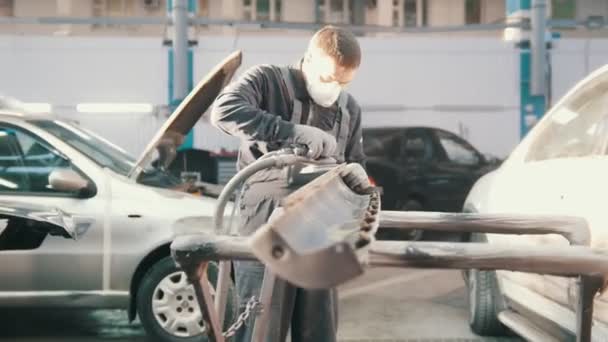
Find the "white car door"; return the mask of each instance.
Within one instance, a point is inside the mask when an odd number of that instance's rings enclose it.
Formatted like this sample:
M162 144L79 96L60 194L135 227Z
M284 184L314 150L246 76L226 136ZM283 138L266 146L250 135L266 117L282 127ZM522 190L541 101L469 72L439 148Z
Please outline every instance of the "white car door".
M515 151L513 160L502 171L496 186L497 196L490 196L491 208L495 211L521 212L535 214L571 215L581 217L588 221L591 232L591 247L608 248L608 210L604 199L608 192L608 75L601 75L562 100L532 132L530 138ZM575 303L573 282L565 278L501 272L501 276L510 278L555 301L572 307ZM513 243L552 244L566 244L565 239L555 236L527 236L523 237L503 237L494 239ZM608 323L608 306L603 303L606 297L604 294L597 303L595 316ZM520 196L515 196L514 191L520 192ZM509 191L511 196L505 196Z
M0 199L23 203L38 204L57 208L79 219L92 219L93 223L78 241L48 236L37 249L9 251L0 253L0 273L2 277L0 284L0 297L10 295L10 292L36 291L32 296L59 294L55 291L77 291L100 290L102 286L102 250L105 200L99 192L93 195L83 196L76 193L68 193L55 190L50 187L48 178L51 171L63 168L72 169L99 188L103 186L103 178L94 179L83 172L77 161L71 161L47 142L24 128L0 122Z

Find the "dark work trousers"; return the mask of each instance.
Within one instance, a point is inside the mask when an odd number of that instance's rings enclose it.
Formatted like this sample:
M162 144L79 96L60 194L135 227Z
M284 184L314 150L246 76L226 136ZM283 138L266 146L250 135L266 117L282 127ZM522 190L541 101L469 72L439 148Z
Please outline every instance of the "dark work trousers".
M336 289L326 290L314 290L299 288L277 277L274 287L269 324L269 328L266 341L275 342L284 342L291 327L291 342L335 342L338 322L337 293ZM240 207L241 211L241 222L238 234L247 236L266 223L275 208L279 205L281 200L294 190L285 187L285 182L277 181L270 183L258 183L251 185L246 185L241 197ZM243 311L248 300L253 296L259 298L264 272L264 265L256 261L235 261L236 286L239 299L239 311ZM235 342L250 342L252 337L254 320L253 314L239 330L236 335Z

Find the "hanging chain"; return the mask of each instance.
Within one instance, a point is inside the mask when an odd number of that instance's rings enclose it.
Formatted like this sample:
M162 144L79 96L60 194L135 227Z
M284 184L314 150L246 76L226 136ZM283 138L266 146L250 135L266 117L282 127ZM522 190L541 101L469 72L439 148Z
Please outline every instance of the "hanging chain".
M252 296L247 303L245 309L239 316L233 325L227 330L222 335L227 338L232 337L245 322L249 317L252 313L257 312L258 307L261 303L253 296Z

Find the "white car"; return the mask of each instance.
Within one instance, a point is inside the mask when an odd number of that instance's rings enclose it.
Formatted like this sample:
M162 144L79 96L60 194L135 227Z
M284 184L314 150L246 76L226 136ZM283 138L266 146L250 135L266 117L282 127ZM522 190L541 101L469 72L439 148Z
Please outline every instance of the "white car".
M43 235L33 246L31 241L22 249L17 242L26 240L27 227L6 229L0 228L0 241L12 250L0 251L0 307L75 307L128 309L132 320L138 314L145 329L157 341L182 341L199 340L203 331L202 317L191 287L170 256L170 244L174 235L173 226L181 220L190 218L209 223L199 229L213 229L211 223L216 203L214 198L197 196L164 188L178 185L161 169L169 164L182 140L233 76L241 62L240 51L225 59L190 93L157 134L138 160L91 132L51 115L38 116L19 111L0 110L0 201L4 212L34 205L65 213L76 222L85 222L77 233L78 241ZM214 279L216 270L212 267L210 277ZM228 315L235 313L232 307L228 307Z
M569 215L581 217L587 220L591 231L591 246L597 248L608 248L608 209L606 200L608 190L608 65L591 74L572 89L545 115L514 150L500 168L484 176L474 185L464 204L464 211L480 213L511 213ZM576 321L574 313L576 300L574 279L503 271L469 271L466 278L469 291L470 325L476 333L484 335L497 335L505 330L497 318L497 312L506 305L525 315L544 330L551 333L561 340L575 331ZM486 240L491 243L514 244L568 244L564 238L557 236L521 236L488 234L472 236L474 240ZM595 299L593 335L595 341L608 341L608 295L604 294Z

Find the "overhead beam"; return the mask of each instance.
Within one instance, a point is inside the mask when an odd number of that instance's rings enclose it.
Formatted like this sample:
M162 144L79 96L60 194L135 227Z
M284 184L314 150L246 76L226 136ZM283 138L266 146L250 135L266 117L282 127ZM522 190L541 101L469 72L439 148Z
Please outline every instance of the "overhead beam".
M63 24L86 25L135 25L168 25L173 23L173 19L165 17L0 17L0 25L22 24L41 25L56 25ZM399 27L391 27L376 25L346 25L334 24L354 31L363 32L441 32L464 31L476 31L499 30L511 27L522 27L523 24L517 23L509 24L482 24L447 26L411 28ZM305 30L317 29L326 24L320 23L275 22L271 21L254 21L227 19L215 19L203 17L195 17L188 20L189 25L228 26L233 26L259 28L267 28Z
M0 17L0 25L28 24L35 25L58 25L62 24L85 25L121 25L125 26L150 25L168 25L173 23L172 18L162 17ZM529 29L530 23L521 22L498 24L477 24L446 26L402 27L394 27L375 25L347 25L333 24L353 31L360 32L428 33L480 31L500 30L508 28L518 28ZM228 19L215 19L203 17L195 17L188 20L189 25L228 26L242 27L304 30L316 29L322 27L323 23L306 23L238 20ZM565 20L547 20L546 28L586 28L590 26L589 21ZM594 29L608 28L608 21L599 26L593 26Z

